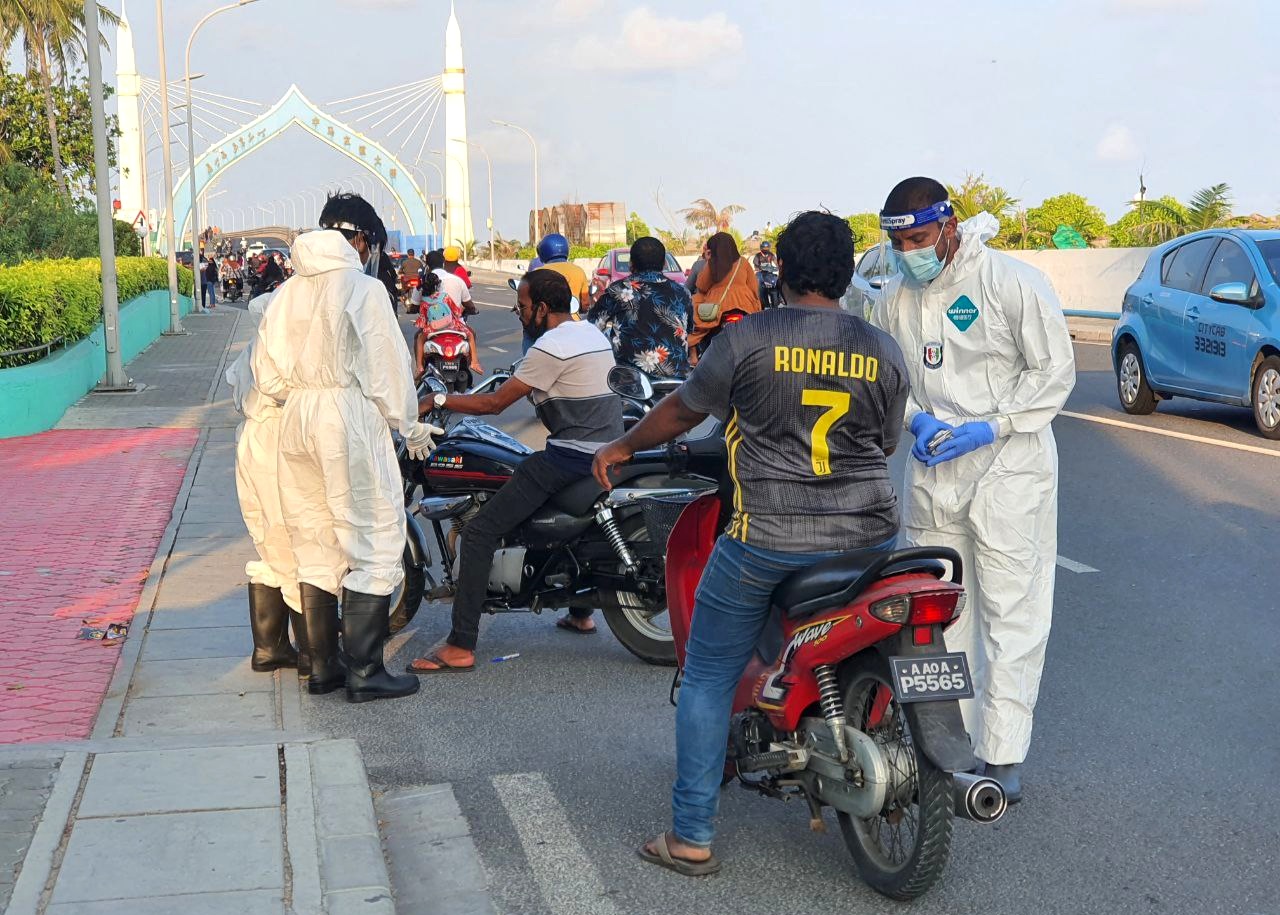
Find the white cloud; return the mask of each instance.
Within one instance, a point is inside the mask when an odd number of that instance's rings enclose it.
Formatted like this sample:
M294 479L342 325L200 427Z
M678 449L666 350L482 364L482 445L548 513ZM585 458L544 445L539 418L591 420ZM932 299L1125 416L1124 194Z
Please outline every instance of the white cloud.
M1096 157L1103 161L1119 162L1136 160L1140 155L1140 150L1138 142L1131 130L1127 126L1120 124L1114 124L1109 126L1097 144L1095 151Z
M647 7L639 7L623 19L620 33L615 37L591 36L581 38L575 47L574 58L580 67L622 70L669 70L723 65L743 51L742 30L723 13L713 13L696 20L660 17Z
M557 21L572 21L585 19L592 15L602 8L604 0L555 0L550 19Z

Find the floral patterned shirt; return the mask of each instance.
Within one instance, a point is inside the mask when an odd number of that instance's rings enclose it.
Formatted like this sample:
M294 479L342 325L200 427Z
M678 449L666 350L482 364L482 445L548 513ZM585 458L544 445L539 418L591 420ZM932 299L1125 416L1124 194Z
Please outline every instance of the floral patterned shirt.
M651 376L662 377L686 377L690 371L687 338L692 320L692 307L689 292L681 285L674 283L660 272L642 272L615 282L600 294L587 316L609 338L618 363L633 365Z

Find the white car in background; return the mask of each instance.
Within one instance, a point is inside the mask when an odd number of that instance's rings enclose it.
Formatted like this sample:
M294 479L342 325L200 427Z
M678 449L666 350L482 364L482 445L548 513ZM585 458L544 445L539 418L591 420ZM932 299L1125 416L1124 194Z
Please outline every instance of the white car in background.
M884 244L880 243L866 250L857 262L850 286L840 301L842 308L865 319L869 319L875 304L880 299L880 292L890 275L897 272L891 268L884 254Z

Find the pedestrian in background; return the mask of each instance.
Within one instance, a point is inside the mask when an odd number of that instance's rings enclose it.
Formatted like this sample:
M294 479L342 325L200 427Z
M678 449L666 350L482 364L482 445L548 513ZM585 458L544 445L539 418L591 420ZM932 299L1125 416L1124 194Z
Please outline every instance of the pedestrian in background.
M201 270L202 299L205 307L216 307L216 291L219 278L219 271L215 256L210 255L202 265Z

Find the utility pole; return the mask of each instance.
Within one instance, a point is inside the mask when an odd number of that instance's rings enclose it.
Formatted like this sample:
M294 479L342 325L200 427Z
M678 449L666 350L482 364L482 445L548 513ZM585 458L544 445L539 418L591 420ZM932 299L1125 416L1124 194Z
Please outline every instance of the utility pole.
M98 391L129 392L135 389L124 373L119 338L119 306L109 168L108 145L104 104L100 46L98 41L99 29L98 0L84 0L84 18L90 86L99 243L103 299L102 309L106 352L106 372Z
M165 43L163 0L156 0L157 16L159 75L162 115L162 145L164 172L164 191L166 203L165 219L170 307L170 327L165 333L169 335L180 335L186 333L181 321L178 299L178 291L175 228L173 224L173 169L171 143L171 112L168 89ZM193 301L198 299L198 294L193 287ZM193 269L195 263L193 251Z

